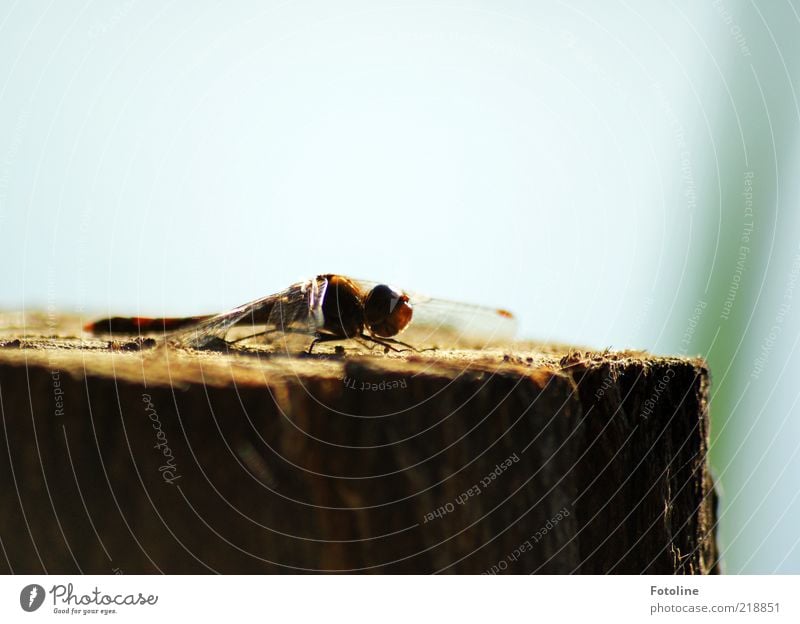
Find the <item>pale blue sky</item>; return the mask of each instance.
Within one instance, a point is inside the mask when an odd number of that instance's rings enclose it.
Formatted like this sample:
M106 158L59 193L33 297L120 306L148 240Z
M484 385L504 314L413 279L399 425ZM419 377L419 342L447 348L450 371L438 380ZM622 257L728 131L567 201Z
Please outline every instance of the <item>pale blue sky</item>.
M665 105L678 116L698 105L685 102L692 86L684 75L698 44L683 36L660 42L641 30L643 20L621 6L592 12L590 2L546 11L528 4L454 3L296 2L271 4L171 3L162 8L139 2L8 6L1 40L0 95L2 137L15 145L3 205L3 227L15 235L2 252L6 266L25 264L2 285L0 300L3 306L42 305L51 298L61 307L103 312L186 313L231 307L318 272L342 272L447 297L508 307L520 315L525 335L603 345L645 341L628 330L639 304L652 293L654 283L677 285L681 266L671 258L691 253L686 206L676 201L672 131L664 125ZM675 11L652 9L646 19L676 23ZM48 270L57 274L48 287Z

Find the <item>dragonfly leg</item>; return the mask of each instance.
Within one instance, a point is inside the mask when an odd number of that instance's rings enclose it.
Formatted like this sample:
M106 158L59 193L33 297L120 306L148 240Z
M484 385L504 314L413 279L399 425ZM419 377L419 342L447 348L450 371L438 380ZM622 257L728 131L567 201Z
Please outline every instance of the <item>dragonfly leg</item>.
M327 342L340 341L344 339L339 336L331 334L318 334L309 347L307 351L308 354L312 354L313 348L318 344Z
M383 347L388 351L390 350L398 353L406 351L422 352L411 345L395 339L389 338L383 338L379 339L363 333L357 337L364 341L366 347L372 350L378 345ZM312 354L314 347L318 344L346 340L340 336L331 334L318 334L308 348L307 353ZM267 329L262 331L228 341L231 344L276 332L281 331L277 329ZM303 333L305 332L295 330L294 332L288 328L282 331L286 333ZM399 345L404 348L398 348L392 345ZM422 351L431 350L435 349L423 349Z
M394 339L390 338L386 338L385 340L394 344L398 344L406 348L402 350L410 350L415 352L419 352L427 350L433 350L431 349L425 349L421 350L407 343Z
M417 353L422 353L428 351L438 351L438 347L428 347L420 349L413 346L409 344L395 339L388 338L384 339L395 344L398 344L406 347L406 350L411 350Z
M297 328L286 328L282 329L276 328L270 328L272 329L267 329L231 340L225 341L229 344L232 344L258 337L259 336L266 336L270 334L285 334L308 335L308 332L302 330ZM311 354L314 346L318 343L338 340L342 339L336 336L323 335L316 337L309 347L306 353Z
M359 336L364 341L383 346L387 351L391 350L398 353L409 350L418 351L415 348L399 341L388 338L384 339L378 339L372 336L363 333ZM399 349L393 346L389 343L399 344L407 348L404 349Z

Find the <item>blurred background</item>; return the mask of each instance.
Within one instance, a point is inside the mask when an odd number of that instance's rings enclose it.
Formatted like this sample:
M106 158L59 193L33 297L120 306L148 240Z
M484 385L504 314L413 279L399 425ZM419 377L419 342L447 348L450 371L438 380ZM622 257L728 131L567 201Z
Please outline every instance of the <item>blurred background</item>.
M712 370L712 462L721 488L720 541L728 573L800 573L800 350L800 178L798 170L800 127L800 3L787 0L493 2L488 0L291 2L16 2L0 0L0 299L0 309L57 310L82 314L193 314L227 309L320 272L340 272L448 298L505 307L519 315L522 336L606 348L645 348L661 354L702 355Z

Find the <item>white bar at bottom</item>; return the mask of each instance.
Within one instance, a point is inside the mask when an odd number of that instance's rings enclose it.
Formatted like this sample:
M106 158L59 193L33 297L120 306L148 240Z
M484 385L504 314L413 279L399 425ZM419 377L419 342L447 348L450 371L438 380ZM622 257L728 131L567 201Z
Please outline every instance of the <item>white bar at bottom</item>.
M266 622L364 622L375 623L448 622L554 622L569 617L569 621L606 622L799 622L798 600L799 576L732 576L710 577L640 576L371 576L129 576L28 576L0 576L0 622L139 622L234 621L241 617ZM25 601L31 607L41 603L33 612L22 608Z

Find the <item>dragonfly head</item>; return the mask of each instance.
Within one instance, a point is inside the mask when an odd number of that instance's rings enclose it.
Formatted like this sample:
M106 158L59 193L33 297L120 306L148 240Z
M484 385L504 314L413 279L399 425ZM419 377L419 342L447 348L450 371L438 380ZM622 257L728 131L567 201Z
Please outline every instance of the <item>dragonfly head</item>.
M411 320L413 314L413 310L407 295L396 291L387 285L381 284L371 289L364 302L364 314L367 327L373 335L387 338L395 336L404 330Z

